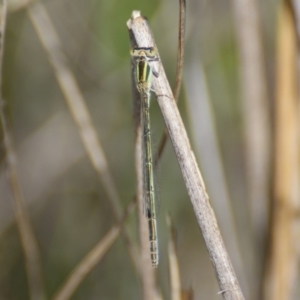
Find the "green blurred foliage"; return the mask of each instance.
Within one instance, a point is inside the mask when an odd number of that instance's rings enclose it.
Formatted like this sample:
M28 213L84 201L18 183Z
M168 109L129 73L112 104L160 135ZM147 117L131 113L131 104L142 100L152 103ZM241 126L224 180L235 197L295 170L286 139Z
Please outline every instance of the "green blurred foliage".
M128 59L129 42L127 32L126 23L133 10L140 10L149 20L156 13L159 8L159 1L139 1L135 0L127 1L116 1L98 1L95 5L94 11L92 15L94 31L101 42L117 56L123 59Z

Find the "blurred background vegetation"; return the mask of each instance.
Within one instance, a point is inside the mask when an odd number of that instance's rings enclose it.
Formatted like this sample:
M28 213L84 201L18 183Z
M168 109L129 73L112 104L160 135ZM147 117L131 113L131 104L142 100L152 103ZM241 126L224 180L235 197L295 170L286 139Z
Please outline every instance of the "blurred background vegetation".
M239 27L247 26L239 16L238 1L217 0L207 1L187 0L186 49L183 85L178 105L196 156L229 253L246 299L276 299L262 294L265 270L271 254L269 213L275 210L271 200L276 197L273 180L276 140L274 135L277 92L276 77L276 44L278 37L278 17L283 5L277 1L265 1L256 7L259 14L259 32L263 57L263 76L268 94L261 100L267 111L267 142L258 146L258 158L262 152L262 165L263 186L251 186L251 152L247 135L247 106L243 102L246 97L243 63L248 58L240 54L243 47ZM9 1L9 7L5 40L2 91L6 104L5 109L17 152L18 172L27 208L39 248L46 293L50 300L79 262L116 222L105 190L87 155L57 79L57 75L49 61L49 55L42 44L33 24L35 1L18 8L21 1ZM53 0L39 2L48 15L58 35L61 49L66 57L65 62L75 76L107 160L123 209L129 204L135 193L134 148L134 130L131 88L130 44L126 24L133 10L139 10L148 18L171 86L175 79L178 37L178 2L173 0L155 1ZM183 290L192 288L195 299L220 299L217 281L187 194L171 143L168 142L160 163L159 179L160 201L158 214L160 262L157 272L157 282L165 300L170 298L167 244L169 237L165 216L170 211L177 234L176 244ZM0 299L30 299L24 256L14 216L10 186L7 179L6 152L1 146L0 206ZM71 299L142 299L141 285L123 240L119 237L102 259L76 290ZM151 111L154 140L158 143L164 124L156 101L152 101ZM255 197L249 190L264 189L261 202L268 208L255 217L251 202ZM134 241L138 245L138 219L135 211L125 220ZM299 295L291 286L288 297L279 299L299 299ZM292 286L297 278L296 273L286 281ZM294 11L289 2L285 2L288 12ZM296 259L292 266L299 269L299 263ZM298 194L292 198L299 202Z

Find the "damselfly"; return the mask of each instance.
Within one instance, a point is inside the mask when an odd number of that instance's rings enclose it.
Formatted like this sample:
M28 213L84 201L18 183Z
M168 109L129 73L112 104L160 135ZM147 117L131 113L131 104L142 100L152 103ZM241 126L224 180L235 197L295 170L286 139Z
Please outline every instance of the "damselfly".
M150 108L150 99L152 79L152 74L154 74L157 78L158 74L149 63L159 60L156 50L152 47L142 47L140 48L133 48L131 51L131 55L136 64L135 72L137 89L140 93L141 105L141 112L143 128L144 167L145 168L144 175L144 187L145 207L146 215L148 219L150 251L152 266L157 267L159 258L158 251L157 229L155 205L155 191L153 169L153 163L151 139Z

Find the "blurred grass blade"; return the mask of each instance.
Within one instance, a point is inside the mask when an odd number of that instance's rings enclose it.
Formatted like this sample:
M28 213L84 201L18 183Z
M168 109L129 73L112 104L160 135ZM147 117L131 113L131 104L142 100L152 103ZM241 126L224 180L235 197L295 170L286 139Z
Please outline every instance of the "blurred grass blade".
M76 125L83 144L87 154L107 194L115 219L120 222L122 208L120 198L109 167L107 160L96 131L92 123L92 120L81 91L73 74L67 64L67 59L62 49L59 39L52 22L45 8L42 3L36 3L28 8L29 17L46 52L48 54L49 60L54 70L55 75ZM122 234L124 241L137 272L139 272L139 254L131 238L128 229L123 229Z
M253 263L246 267L253 269L252 273L251 292L254 298L258 298L258 276L262 275L263 256L267 232L269 212L269 199L270 165L272 152L270 151L271 143L271 128L267 76L264 52L263 33L260 12L260 1L256 0L232 0L235 22L236 36L239 59L239 81L241 93L241 100L244 129L246 168L247 190L250 210L249 212L253 229L253 233L255 249L256 264Z
M299 282L299 234L300 188L299 184L300 180L299 141L299 99L298 72L297 68L299 56L298 55L296 28L291 7L288 1L284 1L280 7L278 19L276 82L276 92L275 137L275 159L274 157L275 170L273 187L274 193L274 204L273 202L270 254L269 261L264 283L264 299L280 300L285 299L294 299L295 293L298 288Z
M7 12L7 0L3 0L1 5L0 36L0 115L2 130L3 130L4 146L6 157L11 188L13 196L12 198L15 215L17 223L17 227L20 235L21 243L23 249L27 276L27 279L29 283L29 293L32 300L42 300L46 298L41 267L40 255L37 243L25 204L23 193L17 170L17 157L9 127L4 110L4 102L2 90L2 79L3 59L5 35Z
M207 186L219 225L222 229L222 234L227 246L228 251L244 292L247 296L249 292L249 275L246 265L256 258L251 253L251 247L242 248L241 237L239 240L236 216L232 202L232 196L230 192L222 158L220 146L220 141L216 124L216 118L212 103L212 99L208 84L207 75L199 59L199 53L196 51L190 54L186 61L186 75L184 80L186 89L187 105L187 109L192 130L191 131L195 146L195 153L201 163L201 170L206 180ZM245 249L246 253L247 259L245 259Z
M77 266L63 285L56 294L52 300L66 300L70 298L78 287L90 272L94 269L116 240L120 233L127 217L134 208L135 202L131 201L128 206L126 210L124 215L119 223L119 224L113 226L105 236L86 256Z

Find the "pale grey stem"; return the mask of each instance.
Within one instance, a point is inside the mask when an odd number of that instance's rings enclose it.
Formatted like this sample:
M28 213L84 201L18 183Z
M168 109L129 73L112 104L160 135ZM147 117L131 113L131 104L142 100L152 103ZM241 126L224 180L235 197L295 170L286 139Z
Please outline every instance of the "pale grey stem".
M7 11L7 0L3 0L1 7L0 20L1 24L0 25L0 112L1 126L3 130L3 142L5 151L8 170L8 175L13 196L12 198L15 216L17 223L17 227L20 235L22 248L24 253L26 270L29 284L29 292L32 300L42 300L46 298L41 267L40 255L36 239L33 231L25 204L23 193L17 170L17 155L13 143L13 139L10 133L8 122L7 122L4 110L4 101L2 93L2 71L6 23Z
M62 49L61 44L52 22L46 10L42 4L38 2L28 8L29 17L48 56L50 62L54 70L56 78L62 91L72 116L77 127L83 144L87 154L108 196L116 220L120 221L122 213L119 195L108 165L107 160L96 131L92 123L91 117L76 79L67 64L67 59ZM137 271L139 272L139 254L130 236L129 231L125 228L122 232L122 236L129 251L132 260Z
M180 166L183 177L198 223L203 235L210 257L216 273L221 293L224 299L229 300L240 300L244 298L221 236L214 213L211 207L199 169L193 153L181 118L169 84L160 60L154 64L161 64L157 68L159 71L159 76L153 79L154 89L157 96L159 105ZM140 12L134 11L130 20L128 20L127 25L131 35L135 38L137 47L155 47L153 36L146 20L140 16Z

